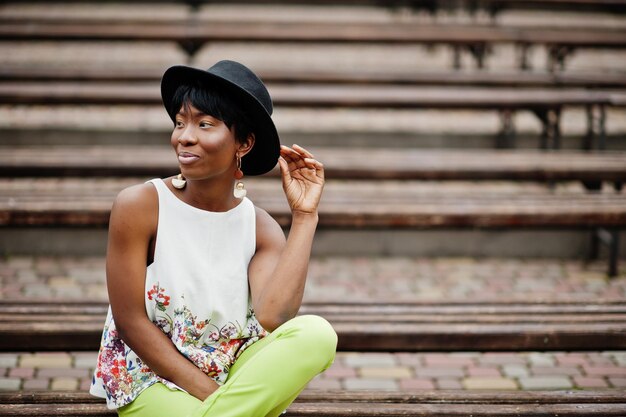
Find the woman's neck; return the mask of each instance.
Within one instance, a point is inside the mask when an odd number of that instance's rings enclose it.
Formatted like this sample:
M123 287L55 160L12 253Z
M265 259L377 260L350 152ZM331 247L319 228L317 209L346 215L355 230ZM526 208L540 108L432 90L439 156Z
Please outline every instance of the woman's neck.
M204 179L200 180L188 180L184 189L178 191L182 199L187 203L193 206L204 210L216 212L222 212L230 210L239 204L240 200L234 197L233 191L235 180L227 181L220 179Z

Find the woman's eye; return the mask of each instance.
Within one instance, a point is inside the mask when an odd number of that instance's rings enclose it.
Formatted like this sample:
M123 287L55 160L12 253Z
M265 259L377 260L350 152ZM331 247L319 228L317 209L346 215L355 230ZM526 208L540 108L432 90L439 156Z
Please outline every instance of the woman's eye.
M184 122L178 121L177 120L175 124L177 128L178 127L182 127L183 123Z
M212 125L211 123L207 122L201 122L200 125L200 127L204 128L209 127L213 126Z

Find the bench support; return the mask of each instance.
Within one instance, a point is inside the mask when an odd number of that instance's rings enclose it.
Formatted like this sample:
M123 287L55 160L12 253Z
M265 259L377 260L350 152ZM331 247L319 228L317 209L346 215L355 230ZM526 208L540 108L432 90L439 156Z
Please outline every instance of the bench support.
M180 41L179 46L184 50L187 55L188 64L191 64L194 56L201 48L204 44L204 42L200 42L191 40L187 40L185 41Z
M543 125L542 133L540 139L540 148L545 150L550 149L560 149L561 145L561 132L560 128L561 112L561 107L545 109L535 109L534 111L535 115L539 118Z
M599 105L586 105L587 123L587 132L583 144L583 150L593 150L596 139L597 137L597 149L602 150L606 149L606 106L601 104Z
M463 49L467 49L474 59L477 69L484 69L484 65L485 57L490 51L490 46L483 42L479 42L467 45L455 45L453 48L453 69L458 70L462 68L461 60L461 56Z
M558 45L549 45L547 48L548 57L547 58L548 68L546 69L551 73L555 72L557 68L561 71L563 71L565 67L565 59L569 56L574 52L574 48L570 46Z
M609 258L608 277L614 277L618 275L619 236L620 229L612 229L608 230L604 228L598 228L593 230L592 234L591 247L589 259L594 260L598 259L599 255L599 244L601 243L608 246L609 250Z
M506 109L499 112L500 120L500 130L497 137L496 142L496 148L502 149L507 148L513 148L514 146L516 132L515 128L514 119L513 119L515 112L510 109Z
M529 62L529 52L531 48L531 44L527 43L519 43L517 48L518 54L518 65L520 70L525 71L530 70L531 66Z

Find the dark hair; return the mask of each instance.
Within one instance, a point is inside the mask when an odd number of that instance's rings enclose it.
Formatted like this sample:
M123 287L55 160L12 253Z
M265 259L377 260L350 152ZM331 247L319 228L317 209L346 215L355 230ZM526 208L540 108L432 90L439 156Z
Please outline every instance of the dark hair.
M167 111L171 118L175 120L176 115L184 105L186 109L191 105L206 114L216 118L224 122L229 129L234 128L235 139L240 143L245 143L249 135L253 133L251 120L246 115L243 111L242 107L235 102L235 97L224 89L216 86L207 86L197 82L193 84L183 84L178 87L171 101L170 106Z

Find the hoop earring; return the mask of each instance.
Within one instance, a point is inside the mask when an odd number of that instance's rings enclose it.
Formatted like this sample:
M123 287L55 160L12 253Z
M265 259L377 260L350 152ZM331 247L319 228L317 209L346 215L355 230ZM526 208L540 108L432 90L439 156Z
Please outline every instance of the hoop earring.
M239 181L243 178L243 172L241 169L241 156L237 153L237 169L235 172L234 177L238 180L235 185L233 193L236 198L240 199L246 197L247 191L244 186L243 182Z
M172 179L172 186L177 189L184 189L186 185L186 181L184 177L183 178L182 173L179 173L177 177Z

